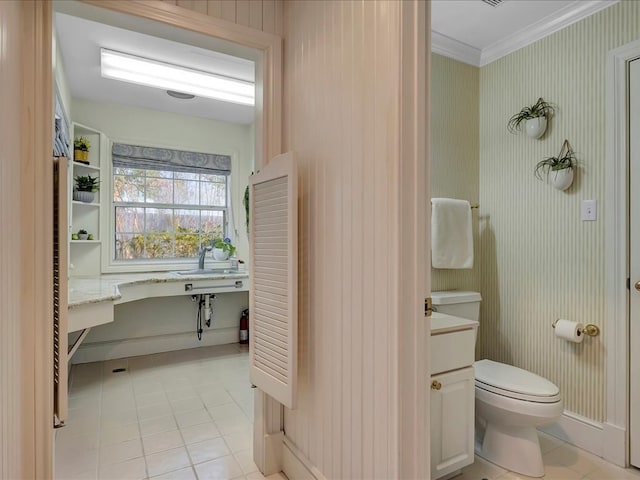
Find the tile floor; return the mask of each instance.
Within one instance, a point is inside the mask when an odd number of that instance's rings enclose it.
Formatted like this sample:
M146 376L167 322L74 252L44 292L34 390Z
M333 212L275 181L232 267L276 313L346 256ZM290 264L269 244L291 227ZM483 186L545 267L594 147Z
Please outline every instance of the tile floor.
M640 470L619 468L594 455L570 445L540 431L539 436L545 467L545 480L640 480ZM507 471L476 456L475 463L463 469L462 475L454 477L455 480L517 480L532 479L530 477Z
M248 350L238 345L225 345L172 352L73 366L69 399L69 420L66 427L56 431L56 480L97 480L158 479L194 480L235 479L264 479L252 460L252 432L253 396L248 380ZM620 469L595 456L571 446L544 433L540 433L547 480L640 480L640 471ZM477 457L475 463L465 469L455 480L516 480L529 478L505 470ZM269 480L287 480L282 474L269 476ZM112 372L125 367L125 372Z
M253 393L248 380L248 349L237 344L172 352L73 366L69 398L69 419L65 427L56 431L56 479L104 480L147 479L205 480L224 479L264 479L252 460L252 433ZM280 475L267 477L273 480L286 478ZM120 368L127 369L122 372L113 372Z

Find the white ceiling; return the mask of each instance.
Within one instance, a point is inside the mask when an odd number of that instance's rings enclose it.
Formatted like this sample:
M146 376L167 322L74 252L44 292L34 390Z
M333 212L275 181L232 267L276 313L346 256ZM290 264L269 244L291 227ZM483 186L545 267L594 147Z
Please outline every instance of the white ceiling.
M254 81L254 62L207 49L137 32L129 29L120 28L59 12L55 16L56 31L72 96L99 102L115 103L241 124L251 124L254 119L254 108L203 98L181 100L170 97L162 90L102 78L100 74L100 47L251 81ZM618 0L505 0L496 8L478 0L432 0L432 51L477 66L483 66L620 1Z
M495 8L479 0L432 0L432 51L477 66L483 66L614 4L620 0L505 0Z
M181 100L171 97L163 90L102 78L100 71L100 47L122 52L253 82L255 78L255 62L206 49L103 24L58 12L55 16L55 26L63 58L64 68L72 96L99 102L114 103L241 124L251 124L254 119L254 107L197 97L190 100Z

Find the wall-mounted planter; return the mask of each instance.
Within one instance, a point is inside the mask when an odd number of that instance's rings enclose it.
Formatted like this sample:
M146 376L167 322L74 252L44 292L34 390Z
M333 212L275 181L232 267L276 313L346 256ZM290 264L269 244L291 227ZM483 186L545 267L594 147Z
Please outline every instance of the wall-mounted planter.
M515 134L524 129L528 137L536 139L539 138L546 132L548 118L554 114L555 110L553 105L543 100L543 98L539 98L536 103L530 106L523 107L520 111L512 116L507 123L507 128L511 133Z
M570 187L573 181L574 176L574 172L573 167L569 167L560 170L550 171L548 176L551 184L555 188L559 190L565 190Z
M534 171L535 175L538 179L542 180L546 177L547 181L555 188L559 190L565 190L571 186L574 176L574 168L576 167L577 161L575 154L567 139L562 146L559 154L555 157L549 157L539 162L536 166Z
M547 120L545 116L541 116L539 117L533 118L526 120L525 125L525 131L527 135L531 138L537 139L541 137L545 133L547 126Z

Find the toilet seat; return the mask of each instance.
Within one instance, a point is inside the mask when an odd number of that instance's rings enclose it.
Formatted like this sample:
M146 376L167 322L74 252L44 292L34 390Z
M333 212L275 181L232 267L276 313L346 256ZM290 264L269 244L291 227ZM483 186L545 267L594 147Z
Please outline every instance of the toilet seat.
M475 384L477 388L502 396L514 399L538 403L555 403L561 400L560 393L558 387L546 379L530 372L516 367L485 359L474 363L476 376Z

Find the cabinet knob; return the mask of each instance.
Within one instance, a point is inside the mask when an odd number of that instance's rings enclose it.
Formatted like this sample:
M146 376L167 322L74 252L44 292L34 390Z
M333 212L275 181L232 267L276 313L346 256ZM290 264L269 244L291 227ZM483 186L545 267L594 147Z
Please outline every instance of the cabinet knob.
M640 281L637 281L634 286L636 290L640 291Z
M440 390L442 386L442 385L439 381L435 380L433 380L431 385L431 389L436 390Z

